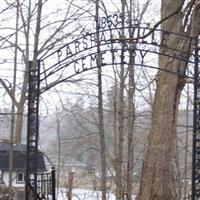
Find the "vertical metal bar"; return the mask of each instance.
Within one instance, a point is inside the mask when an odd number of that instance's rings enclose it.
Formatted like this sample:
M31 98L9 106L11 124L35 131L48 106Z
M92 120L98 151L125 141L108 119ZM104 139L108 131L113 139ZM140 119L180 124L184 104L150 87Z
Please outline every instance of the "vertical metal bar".
M198 106L199 102L198 91L200 89L199 78L199 55L198 42L198 38L199 37L195 38L195 57L194 76L194 99L193 118L193 141L192 160L192 200L196 200L198 197L197 191L197 187L196 180L200 178L198 176L197 163L197 132L200 131L198 116L199 109Z
M44 191L44 189L43 182L44 178L42 173L40 176L41 177L40 181L41 195L43 195Z
M56 200L56 190L55 192L56 186L56 179L55 170L53 166L51 174L52 186L52 200Z
M35 105L36 103L36 123L35 127L36 129L35 142L35 146L34 163L34 200L37 200L37 182L38 166L38 148L39 132L39 101L40 85L40 76L39 78L40 72L40 61L37 61L36 73L38 74L36 76L37 80L36 97Z
M30 159L29 152L28 153L29 149L28 147L29 141L30 133L29 131L31 127L30 111L31 97L30 99L31 89L31 75L32 63L30 60L29 64L28 79L29 83L28 81L28 111L27 128L27 153L26 168L26 172L25 189L25 197L26 199L30 199L29 197L31 193L30 184L31 184L30 175L29 176L30 172L30 161L29 163Z
M26 200L37 200L37 182L38 162L38 149L39 127L39 104L40 82L40 76L39 78L40 70L40 62L38 61L34 67L33 61L29 61L29 69L28 96L28 114L27 135L27 150L26 171L25 192L25 196Z

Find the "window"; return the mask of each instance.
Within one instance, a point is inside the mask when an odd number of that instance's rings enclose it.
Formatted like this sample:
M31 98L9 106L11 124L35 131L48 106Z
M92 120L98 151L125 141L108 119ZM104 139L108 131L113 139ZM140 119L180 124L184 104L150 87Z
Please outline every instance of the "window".
M0 171L0 184L4 183L3 182L3 171Z
M17 178L16 182L19 183L23 183L24 181L24 173L22 172L18 172L17 174Z

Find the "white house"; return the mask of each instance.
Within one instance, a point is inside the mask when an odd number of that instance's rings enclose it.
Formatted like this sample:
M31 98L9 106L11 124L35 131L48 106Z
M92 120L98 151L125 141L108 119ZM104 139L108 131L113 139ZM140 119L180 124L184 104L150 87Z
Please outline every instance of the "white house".
M16 188L24 188L25 184L25 176L26 156L26 145L22 144L18 144L20 145L15 145L13 148L13 171L12 175L13 179L13 187ZM0 184L6 186L10 185L9 184L9 144L7 143L0 143ZM39 151L38 156L38 172L42 172L46 171L45 163L44 160L42 152Z

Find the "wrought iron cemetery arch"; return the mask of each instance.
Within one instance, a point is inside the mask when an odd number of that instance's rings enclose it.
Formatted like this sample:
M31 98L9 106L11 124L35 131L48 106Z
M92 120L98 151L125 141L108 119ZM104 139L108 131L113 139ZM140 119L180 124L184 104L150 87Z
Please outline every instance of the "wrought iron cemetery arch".
M167 46L166 43L169 37L178 37L184 40L186 36L170 32L163 31L158 29L155 30L145 38L141 37L151 30L149 27L142 27L135 25L131 27L121 27L121 23L118 21L115 23L110 21L106 18L101 18L100 26L98 31L93 33L84 33L77 39L70 42L48 55L41 57L36 65L30 62L29 71L28 125L27 136L27 157L26 180L26 200L37 200L37 187L38 165L37 161L38 149L39 127L38 115L39 111L39 97L42 93L74 76L92 69L109 65L134 64L134 66L147 67L155 69L159 67L151 64L145 64L145 60L147 54L156 55L161 55L182 61L187 64L194 66L194 77L188 77L194 79L194 129L193 140L192 181L192 200L197 200L200 196L200 113L200 89L199 66L199 50L200 50L198 38L189 38L191 43L195 43L195 50L192 52L186 52L176 49L172 46ZM158 70L163 70L167 73L183 76L180 74L160 68ZM115 20L118 19L117 14L110 17ZM134 58L134 63L130 63L130 57ZM136 58L141 57L141 62ZM100 41L96 41L98 37ZM98 51L98 47L100 47L100 51ZM164 48L164 52L160 50ZM51 79L51 83L47 82Z

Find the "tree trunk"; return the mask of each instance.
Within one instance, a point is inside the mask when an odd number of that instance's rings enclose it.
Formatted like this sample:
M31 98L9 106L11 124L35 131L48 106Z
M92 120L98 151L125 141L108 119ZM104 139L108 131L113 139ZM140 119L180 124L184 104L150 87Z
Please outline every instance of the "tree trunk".
M98 128L100 140L100 148L101 166L101 184L102 200L106 200L107 186L107 172L106 167L107 169L106 156L106 148L105 137L104 122L103 103L102 81L102 68L101 70L102 65L101 54L100 56L101 51L100 46L99 27L99 0L97 0L95 5L96 7L96 23L97 41L97 55L98 77Z
M122 179L123 173L123 169L122 171L123 163L123 153L124 135L124 102L124 86L125 82L124 71L124 67L122 63L121 67L120 76L120 81L119 96L117 113L118 121L118 127L117 134L118 132L117 139L117 157L115 158L116 162L116 174L115 178L116 188L116 200L121 200L123 195L123 177ZM122 53L123 55L123 50Z
M15 110L15 104L13 100L12 99L11 113L12 111L11 121L10 136L10 140L9 145L10 143L9 152L9 186L8 188L9 200L12 200L13 198L13 146L14 140L15 122L15 114L14 116ZM17 48L18 42L18 35L19 17L19 0L17 0L16 4L16 25L15 42L15 49L14 66L13 83L12 95L15 100L16 88L16 84L17 68L17 64L18 52Z
M159 56L159 65L161 69L158 72L156 78L156 82L157 86L155 96L152 117L152 121L148 143L147 151L143 166L140 190L138 200L176 200L179 198L175 187L173 170L172 167L173 151L176 139L176 126L178 106L180 98L180 95L184 85L184 77L186 66L186 62L181 61L164 56ZM184 34L182 23L183 17L182 12L180 12L169 19L162 24L161 28L170 32L175 32ZM189 39L184 39L177 36L169 36L166 41L166 45L173 47L182 51L189 52L190 48L190 43ZM161 8L161 17L162 19L167 16L181 4L181 0L163 0ZM166 50L163 46L159 51L168 51L170 54L170 50ZM174 73L166 73L163 69ZM175 73L181 74L179 76Z
M25 93L21 93L21 98L23 98L24 99L22 102L21 100L17 108L16 126L15 127L15 139L14 143L17 144L21 144L22 138L22 134L23 124L24 116L23 118L24 110L25 98L26 91L23 92ZM27 84L26 82L26 86L27 88Z
M152 122L152 126L150 131L149 140L146 157L144 162L142 178L140 194L140 200L173 200L171 199L177 200L177 195L174 191L173 174L171 162L172 162L172 156L176 134L176 116L179 100L180 94L182 87L180 84L181 80L175 75L172 76L171 74L167 75L163 72L161 72L158 78L157 83L157 88L156 92L154 105L153 110Z
M124 140L124 113L125 103L124 98L125 80L126 78L125 67L123 63L120 65L119 82L120 80L119 87L119 92L117 110L117 119L118 123L117 134L118 132L117 141L117 156L115 159L115 163L116 173L115 178L116 190L115 195L116 193L116 200L120 200L123 199L124 193L125 192L124 190L123 179L124 181L123 174L123 156L124 148L123 150ZM122 37L124 37L125 33L124 34L125 20L125 4L124 0L121 0L122 12ZM122 42L121 47L122 48L120 57L123 58L124 58L125 53L124 52L125 46L124 42Z
M134 61L133 52L130 52L130 61L128 69L129 75L129 80L128 99L128 121L127 128L128 134L127 138L128 142L127 167L126 188L126 189L128 200L130 200L132 199L132 195L133 177L134 159L134 135L133 130L134 132L135 113L135 106L134 101L135 89L134 70Z
M142 200L177 200L178 198L175 187L172 167L173 151L176 139L176 126L178 106L180 98L180 95L184 85L184 77L175 74L167 73L164 71L160 70L157 74L156 81L157 86L156 91L154 102L152 117L152 123L150 133L148 140L149 141L146 156L144 162L140 190L139 199ZM184 75L186 63L185 62L172 59L166 57L160 56L159 65L164 69L166 69L175 73L180 73ZM189 41L184 41L187 45L189 49ZM180 44L177 40L174 44Z
M128 116L127 123L127 136L128 146L127 159L126 186L126 191L128 200L132 200L132 192L133 182L134 162L134 133L135 113L135 71L134 67L135 61L135 53L134 49L136 48L136 45L132 44L131 47L132 51L129 51L129 60L128 71L129 75L128 86L128 108L127 112ZM130 1L130 8L128 14L129 22L129 26L132 27L133 23L133 7L134 1ZM133 35L129 29L129 37L133 37Z
M15 144L20 144L22 139L23 119L24 106L26 98L28 82L28 72L27 74L29 67L29 39L30 21L31 23L30 12L31 3L29 0L29 11L27 27L27 31L25 32L26 44L26 54L24 60L25 58L25 70L24 74L22 87L20 96L20 100L17 108L17 112L18 114L16 120L15 139ZM38 51L39 39L40 31L42 6L43 6L42 0L38 0L37 6L38 5L37 13L37 17L35 30L34 41L34 46L33 51L34 49L33 58L33 65L36 66L37 64Z

